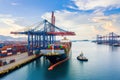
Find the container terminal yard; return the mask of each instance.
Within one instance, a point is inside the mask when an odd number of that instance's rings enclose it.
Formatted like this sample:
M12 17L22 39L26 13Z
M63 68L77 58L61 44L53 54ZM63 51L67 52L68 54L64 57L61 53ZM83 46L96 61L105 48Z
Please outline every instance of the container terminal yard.
M101 35L97 35L96 39L96 43L99 44L107 44L113 46L120 46L120 35L117 34L113 32L110 32L110 33L103 36Z
M18 68L23 65L36 59L42 57L40 56L44 56L54 65L51 65L48 69L52 70L54 67L58 65L67 60L68 60L69 56L69 52L71 47L71 42L66 38L64 38L61 42L56 40L56 36L73 36L76 34L73 32L64 30L60 28L55 26L55 19L54 12L52 12L51 21L51 23L46 20L44 20L37 24L37 26L34 26L30 29L25 30L27 31L14 32L16 31L11 32L11 34L20 34L27 35L28 39L28 41L20 42L11 42L3 43L1 44L0 53L0 74L1 76L6 74ZM51 50L52 49L53 49L55 50ZM50 52L52 51L52 53Z

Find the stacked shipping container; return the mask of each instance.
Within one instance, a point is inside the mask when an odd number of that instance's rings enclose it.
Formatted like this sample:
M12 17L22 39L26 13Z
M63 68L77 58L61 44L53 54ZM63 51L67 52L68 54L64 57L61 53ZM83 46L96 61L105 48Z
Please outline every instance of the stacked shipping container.
M5 46L0 49L0 56L1 58L4 57L10 56L15 54L19 54L22 53L27 52L27 46L25 45L20 44L22 45L19 44L18 46L18 44L14 45L9 45Z

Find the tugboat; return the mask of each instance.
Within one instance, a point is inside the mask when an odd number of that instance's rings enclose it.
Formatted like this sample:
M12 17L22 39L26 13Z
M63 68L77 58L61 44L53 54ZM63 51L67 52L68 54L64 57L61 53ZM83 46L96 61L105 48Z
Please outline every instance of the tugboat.
M81 53L77 58L78 60L83 61L88 61L88 60L85 56L84 58L82 51Z

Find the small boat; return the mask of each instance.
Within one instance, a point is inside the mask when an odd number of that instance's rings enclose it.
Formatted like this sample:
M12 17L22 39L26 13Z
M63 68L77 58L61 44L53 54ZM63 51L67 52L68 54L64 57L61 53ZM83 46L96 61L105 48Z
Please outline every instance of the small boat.
M88 61L88 60L85 56L84 58L82 51L81 53L77 58L78 60L83 61Z

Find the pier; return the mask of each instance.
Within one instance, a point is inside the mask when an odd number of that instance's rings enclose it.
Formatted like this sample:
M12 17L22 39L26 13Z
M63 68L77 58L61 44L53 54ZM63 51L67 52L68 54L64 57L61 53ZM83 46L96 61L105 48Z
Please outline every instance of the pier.
M11 57L8 57L5 59L10 58L20 58L15 61L15 62L7 64L7 65L0 66L0 76L4 76L4 75L9 73L16 69L17 69L30 62L36 59L41 57L41 55L35 56L37 55L27 56L26 57L27 53L22 53L22 55L15 55ZM21 60L20 57L19 56L21 56ZM4 59L4 58L3 57L3 59Z

